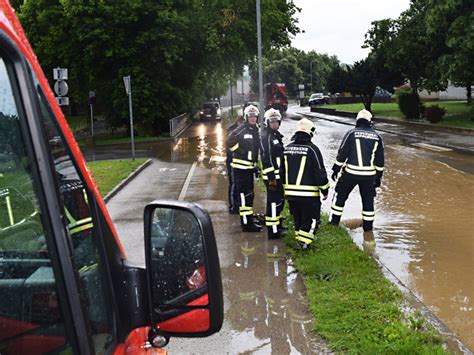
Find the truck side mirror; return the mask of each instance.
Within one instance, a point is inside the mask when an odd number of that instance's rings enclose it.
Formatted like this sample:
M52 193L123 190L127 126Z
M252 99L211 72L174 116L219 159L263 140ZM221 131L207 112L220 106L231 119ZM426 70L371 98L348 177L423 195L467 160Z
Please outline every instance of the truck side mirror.
M152 324L155 332L167 336L208 336L220 330L223 320L223 306L222 285L218 255L212 223L208 214L203 208L196 204L185 202L159 200L146 205L144 217L146 266Z

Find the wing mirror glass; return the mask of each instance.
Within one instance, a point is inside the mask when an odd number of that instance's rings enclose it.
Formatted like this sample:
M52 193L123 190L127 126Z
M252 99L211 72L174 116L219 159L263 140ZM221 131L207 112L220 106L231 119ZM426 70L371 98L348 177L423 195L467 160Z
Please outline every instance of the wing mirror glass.
M198 205L186 202L164 201L156 201L145 207L145 241L147 272L149 287L150 308L152 312L152 322L156 332L177 336L206 336L218 331L222 325L223 313L222 288L218 256L214 233L210 218L206 211Z

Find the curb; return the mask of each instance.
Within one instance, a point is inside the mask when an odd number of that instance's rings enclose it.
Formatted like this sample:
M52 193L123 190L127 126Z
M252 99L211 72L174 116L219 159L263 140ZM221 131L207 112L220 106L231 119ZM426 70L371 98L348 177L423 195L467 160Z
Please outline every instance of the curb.
M474 148L461 147L446 143L444 143L424 137L411 134L403 133L386 129L376 128L377 131L379 131L392 134L419 141L423 141L431 143L437 145L441 147L448 148L460 152L470 154L474 154ZM320 116L319 114L314 112L312 113L300 112L296 112L299 114L308 117L321 119L332 122L351 126L355 126L355 123L349 122L345 122L338 120ZM396 124L398 122L394 122L394 120L381 121L379 118L375 118L380 122ZM334 117L339 117L338 115Z
M378 122L397 124L404 126L410 127L415 127L423 129L428 129L433 130L438 132L449 133L455 133L468 136L474 136L474 129L468 128L454 127L438 125L429 123L408 121L393 117L381 116L383 117L375 116L374 115L373 119ZM311 113L317 113L339 117L355 118L357 113L346 111L340 111L336 109L326 108L318 108L314 111L311 111Z
M103 198L103 199L105 203L109 202L112 197L113 197L121 190L143 170L152 163L152 159L149 159L142 164L117 185L108 193Z

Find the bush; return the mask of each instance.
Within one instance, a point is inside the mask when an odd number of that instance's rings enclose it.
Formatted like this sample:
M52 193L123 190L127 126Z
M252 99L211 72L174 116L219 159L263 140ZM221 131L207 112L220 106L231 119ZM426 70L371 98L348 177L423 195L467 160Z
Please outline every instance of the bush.
M402 89L397 91L396 96L398 105L400 110L407 119L420 119L420 109L422 108L418 94L413 93L411 89Z
M432 105L434 106L429 106L424 108L424 117L431 123L436 123L440 122L443 117L446 113L446 111L444 108L437 105Z

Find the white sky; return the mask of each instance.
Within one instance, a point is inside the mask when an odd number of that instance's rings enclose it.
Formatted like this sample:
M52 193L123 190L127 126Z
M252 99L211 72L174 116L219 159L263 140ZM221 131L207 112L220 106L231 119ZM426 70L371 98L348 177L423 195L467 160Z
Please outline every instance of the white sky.
M351 64L366 57L369 49L362 49L365 34L371 27L372 21L388 18L396 19L404 11L409 8L410 0L294 0L295 5L302 9L298 16L300 29L306 32L298 34L292 41L292 46L305 51L314 50L319 53L326 53L330 55L336 55L342 63Z

